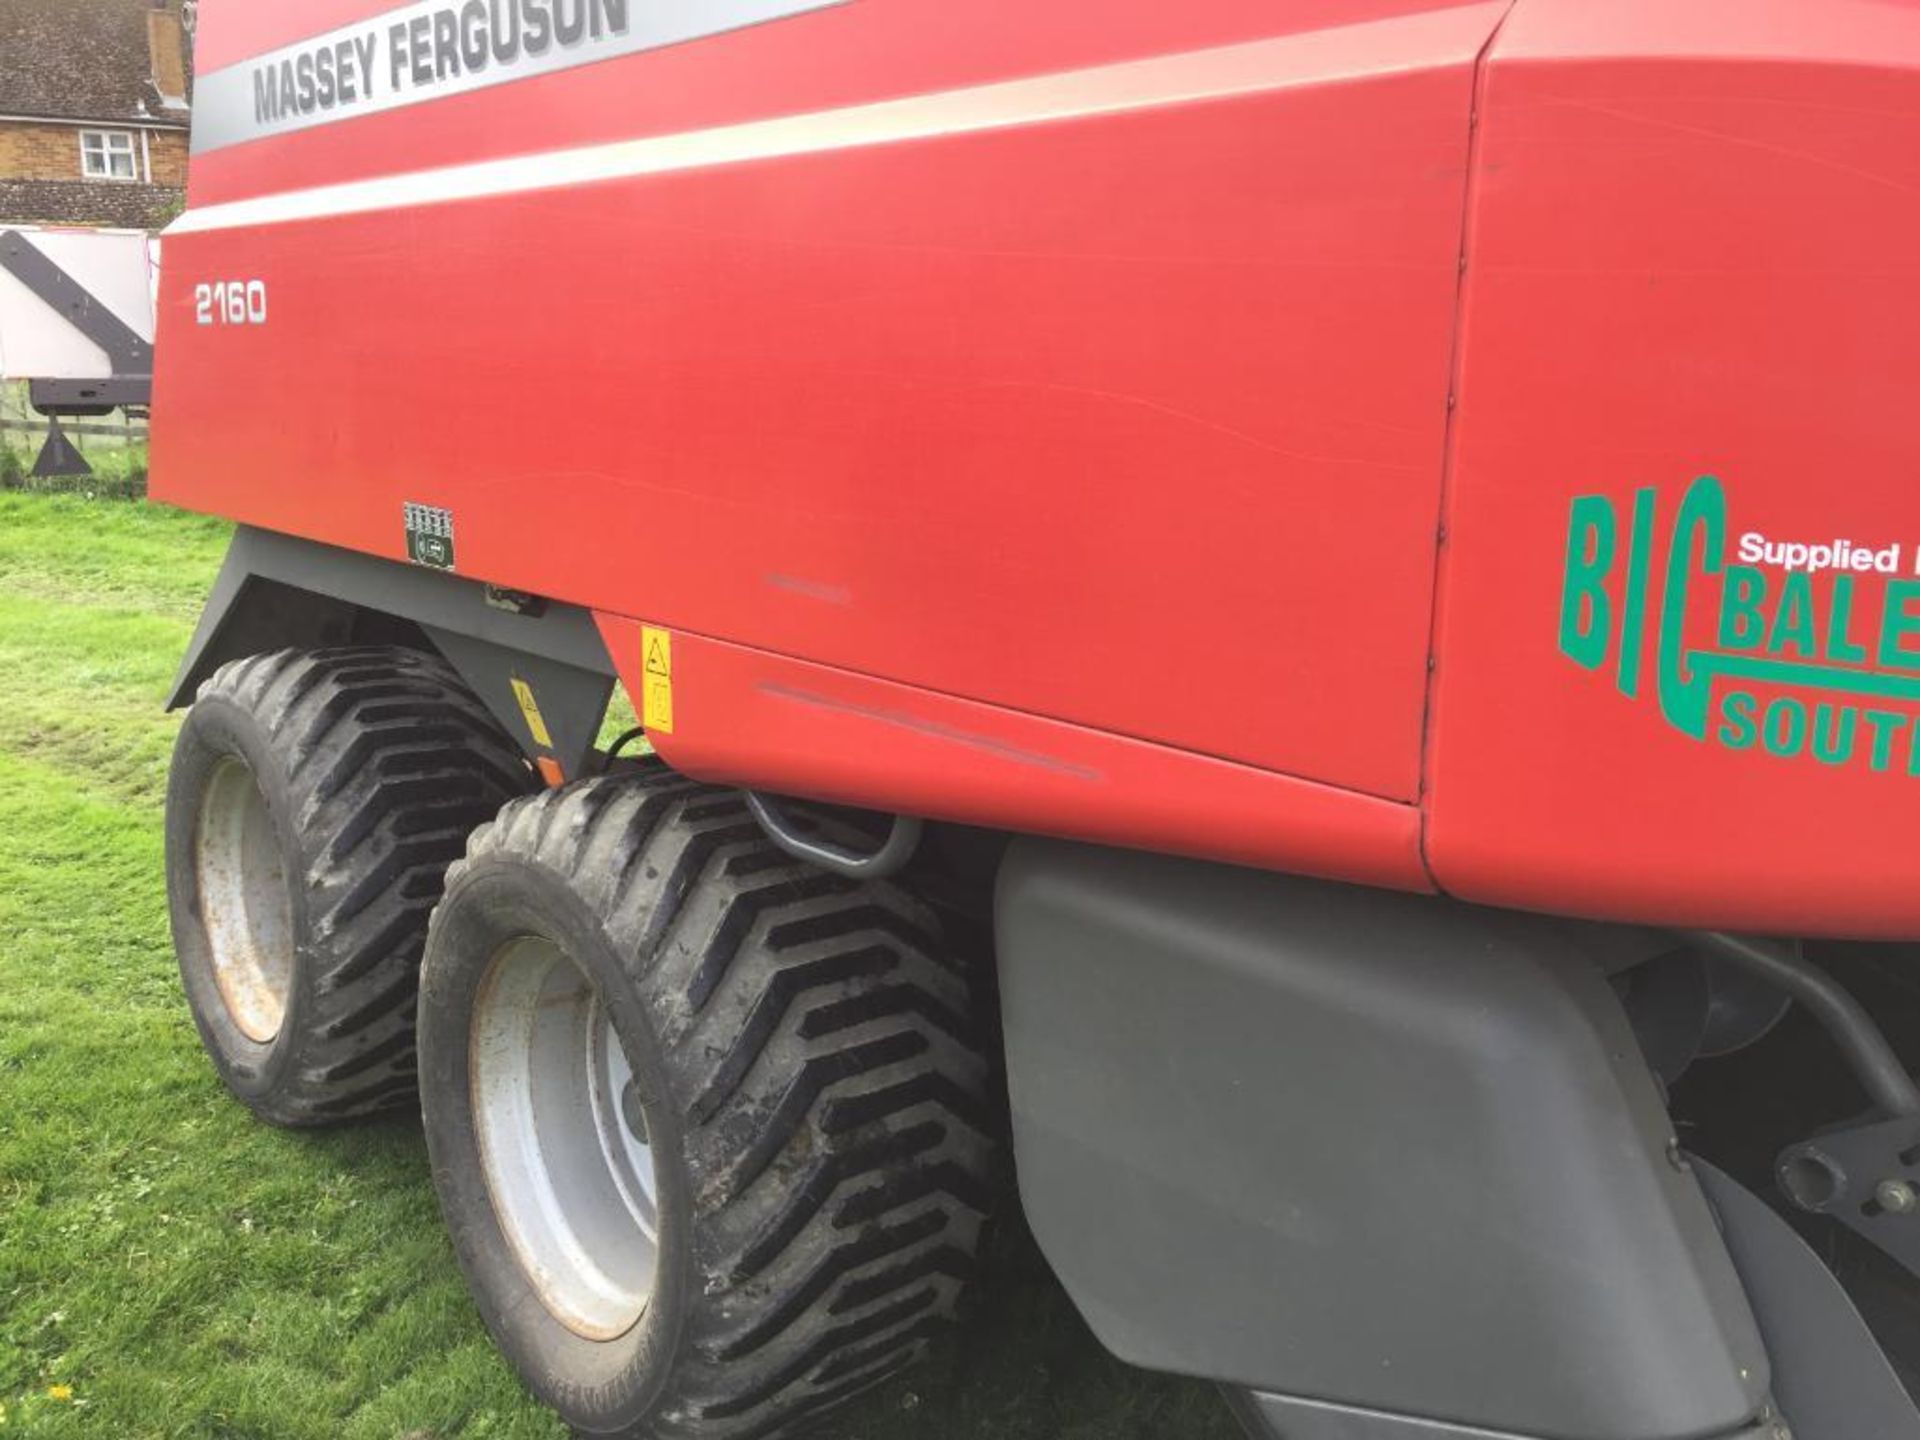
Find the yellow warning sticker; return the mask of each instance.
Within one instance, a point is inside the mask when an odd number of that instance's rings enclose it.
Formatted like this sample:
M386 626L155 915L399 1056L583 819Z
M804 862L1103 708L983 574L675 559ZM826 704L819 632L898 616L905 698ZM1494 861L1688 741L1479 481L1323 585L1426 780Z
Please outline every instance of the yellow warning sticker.
M674 706L671 632L643 625L641 635L644 667L641 724L646 731L672 734L674 729Z
M551 735L540 711L532 688L525 680L511 676L510 683L517 702L534 742L543 748L552 749L553 743Z

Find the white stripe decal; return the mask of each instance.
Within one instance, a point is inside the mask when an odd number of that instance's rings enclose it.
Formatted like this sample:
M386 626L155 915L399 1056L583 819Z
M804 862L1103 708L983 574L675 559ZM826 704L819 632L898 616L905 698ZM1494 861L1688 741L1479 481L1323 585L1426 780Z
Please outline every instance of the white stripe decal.
M192 150L197 155L259 138L329 124L712 36L839 4L846 0L412 0L399 8L210 72L197 82L193 106Z
M1454 62L1476 42L1461 21L1490 4L1431 13L819 112L668 135L474 163L295 191L190 210L165 233L176 236L460 202L691 170L1120 113L1388 74Z

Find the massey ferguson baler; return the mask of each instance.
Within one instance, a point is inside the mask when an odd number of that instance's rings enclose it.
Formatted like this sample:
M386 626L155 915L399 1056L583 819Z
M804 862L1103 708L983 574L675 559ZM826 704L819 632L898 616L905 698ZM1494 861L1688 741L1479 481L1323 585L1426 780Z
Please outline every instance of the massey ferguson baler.
M913 1360L955 1311L995 1206L1015 1203L1101 1341L1139 1365L1220 1381L1252 1432L1295 1440L1886 1440L1920 1435L1920 1416L1824 1257L1845 1251L1920 1286L1920 1092L1874 1013L1801 939L1920 939L1920 233L1920 7L1890 0L1053 0L204 0L190 209L165 238L154 494L240 526L172 698L187 711L168 800L168 887L186 992L219 1073L265 1121L306 1126L419 1103L443 1209L480 1312L529 1387L583 1433L710 1440L783 1435ZM1790 1003L1857 1084L1741 1184L1699 1157L1714 1135L1673 1123L1669 1086L1765 1039ZM600 746L616 680L641 725Z

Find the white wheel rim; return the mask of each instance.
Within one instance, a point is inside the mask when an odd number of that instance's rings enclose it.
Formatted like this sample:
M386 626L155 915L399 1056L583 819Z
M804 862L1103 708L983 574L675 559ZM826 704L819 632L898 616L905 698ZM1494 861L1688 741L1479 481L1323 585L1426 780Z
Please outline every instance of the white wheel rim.
M230 755L217 762L210 776L196 825L195 860L200 919L208 942L214 980L230 1018L247 1039L263 1045L277 1037L284 1020L294 961L292 899L281 852L263 792L246 762Z
M470 1063L474 1117L484 1173L496 1216L542 1304L561 1324L586 1339L609 1340L630 1331L646 1311L654 1287L658 1231L655 1174L628 1063L605 1006L587 978L556 944L541 938L521 937L497 950L480 985L471 1026Z

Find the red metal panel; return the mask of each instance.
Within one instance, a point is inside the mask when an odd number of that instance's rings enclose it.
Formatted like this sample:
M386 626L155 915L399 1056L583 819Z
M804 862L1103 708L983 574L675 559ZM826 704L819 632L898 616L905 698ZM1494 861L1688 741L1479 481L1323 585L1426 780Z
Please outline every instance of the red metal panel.
M667 761L691 776L778 788L799 784L810 797L1046 834L1055 834L1411 890L1432 888L1421 863L1416 809L1211 759L682 633L672 636L673 729L651 737ZM629 692L639 697L646 683L639 622L602 614L600 626Z
M296 3L261 4L243 0L202 0L197 9L194 56L197 73L204 74L342 25L375 17L394 8L395 0L300 0Z
M1801 932L1920 934L1920 856L1904 823L1915 796L1916 662L1903 625L1920 537L1920 426L1920 11L1908 5L1776 0L1614 0L1523 0L1496 42L1487 69L1465 311L1460 419L1450 483L1430 775L1429 859L1443 888L1477 900L1601 915ZM1728 580L1745 534L1783 543L1849 542L1897 562L1895 577L1866 569L1789 578L1785 555ZM1694 516L1670 585L1672 540L1689 494ZM1646 490L1646 542L1635 544L1635 495ZM1662 667L1662 621L1672 624L1672 664Z
M179 235L169 240L156 435L156 495L258 524L399 557L403 500L453 508L463 572L770 651L1389 798L1416 794L1472 59L1503 7L1486 3L1293 37L1256 52L1262 84L1234 97L581 185L342 218ZM229 275L264 279L273 299L267 327L197 327L193 285ZM490 148L543 124L532 81L470 96ZM387 137L380 163L405 170L445 100L331 128ZM823 55L811 18L762 29L766 75L855 65ZM1056 57L1065 32L1031 8L1003 14L1001 73L1027 71L1030 32ZM1188 36L1244 30L1261 5L1181 6ZM835 10L851 46L858 15L876 27L859 69L882 76L888 6ZM1302 19L1404 10L1358 3L1297 7ZM806 789L813 752L793 735L790 789ZM277 140L289 169L326 128Z

